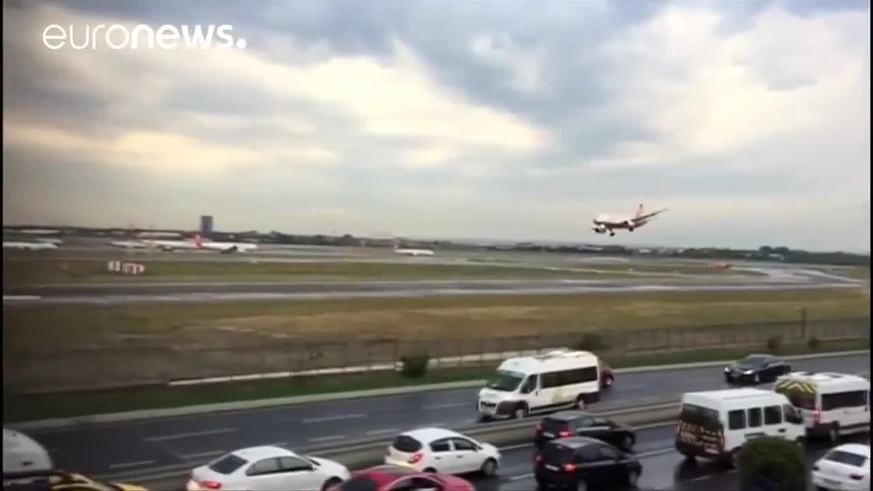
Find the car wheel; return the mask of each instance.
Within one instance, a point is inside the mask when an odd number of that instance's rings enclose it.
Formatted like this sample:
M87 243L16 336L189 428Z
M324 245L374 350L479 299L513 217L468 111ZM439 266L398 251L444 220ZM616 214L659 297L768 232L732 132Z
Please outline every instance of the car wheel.
M733 450L730 454L728 459L726 460L726 464L732 469L737 469L739 466L739 461L740 449L738 448Z
M322 487L322 491L326 491L331 488L341 483L342 483L342 479L341 479L337 477L332 477L325 482Z
M761 382L761 378L759 374L755 374L753 379L755 384L759 384Z
M526 417L527 417L528 413L527 408L525 405L521 405L517 407L513 413L513 417L516 419L522 419Z
M575 402L575 407L580 410L584 410L586 408L586 404L584 398L582 394L579 394L576 399Z
M696 462L696 458L694 455L690 454L684 454L683 453L685 462L688 463L692 464Z
M627 452L631 452L633 448L634 444L634 438L630 435L629 434L624 436L621 442L621 448Z
M495 459L489 457L483 464L481 468L481 472L483 476L488 477L492 477L495 475L498 465Z
M840 435L839 432L839 424L834 422L828 430L828 439L831 445L835 445L838 443Z
M632 488L636 488L641 473L637 470L629 470L627 477L628 485Z
M612 376L609 376L604 379L603 387L606 388L610 388L613 384L614 380Z

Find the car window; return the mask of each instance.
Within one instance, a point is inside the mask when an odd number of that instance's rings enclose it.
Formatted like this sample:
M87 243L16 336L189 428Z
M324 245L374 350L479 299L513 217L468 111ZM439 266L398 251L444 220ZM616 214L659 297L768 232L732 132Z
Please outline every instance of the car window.
M790 405L783 405L783 416L785 421L792 423L803 423L802 416L797 409Z
M392 443L392 447L397 450L408 453L413 453L419 451L422 447L422 443L410 436L406 435L398 435Z
M592 417L592 422L593 426L610 426L610 421L604 418L597 417L593 418Z
M620 454L613 448L609 446L603 445L599 445L600 460L614 460L620 457Z
M866 456L861 455L854 453L841 450L833 450L825 456L825 460L827 460L844 464L857 467L862 467L867 460Z
M744 429L746 426L746 415L745 411L741 410L734 410L728 412L728 428L731 430L735 430Z
M538 379L537 375L532 375L527 378L522 387L521 393L531 393L536 389L537 385Z
M591 417L584 417L579 420L578 421L577 426L581 428L586 428L592 426L593 426L593 418Z
M279 460L280 470L283 472L310 471L313 467L310 463L301 459L293 457L280 457Z
M581 462L595 462L601 460L601 454L599 450L597 445L589 445L581 449L581 451L577 453L577 456L581 457Z
M762 424L762 413L761 408L753 408L748 410L748 427L760 427Z
M443 488L438 481L431 478L420 476L413 477L405 477L395 482L389 487L389 491L422 491L426 490L441 491Z
M220 474L227 475L231 474L246 464L248 464L248 461L234 454L229 454L220 458L210 464L209 469Z
M246 475L250 476L274 473L278 472L280 469L280 463L278 458L267 458L254 463L246 471Z
M456 451L475 451L476 447L473 443L468 440L459 438L453 438L452 442Z
M774 425L782 423L782 412L781 407L777 405L778 406L769 406L764 408L764 423L767 425Z
M430 444L431 451L436 452L434 453L448 452L451 450L448 438L435 441Z

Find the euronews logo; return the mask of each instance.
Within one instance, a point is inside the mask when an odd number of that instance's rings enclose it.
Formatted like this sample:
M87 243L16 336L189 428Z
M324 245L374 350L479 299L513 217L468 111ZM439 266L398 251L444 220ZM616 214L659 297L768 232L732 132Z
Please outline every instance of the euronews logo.
M114 50L139 49L152 49L173 50L181 48L190 49L232 48L245 49L247 43L244 38L234 38L232 25L184 25L178 26L167 24L154 28L143 23L132 27L120 24L76 25L63 26L56 24L45 26L42 36L43 43L48 49L57 50L68 48L76 50L97 50L105 47Z

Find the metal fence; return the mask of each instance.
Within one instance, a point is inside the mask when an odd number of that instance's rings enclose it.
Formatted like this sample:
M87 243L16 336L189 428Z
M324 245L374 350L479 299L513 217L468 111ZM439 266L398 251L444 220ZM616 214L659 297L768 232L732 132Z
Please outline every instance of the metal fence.
M434 368L479 366L493 363L511 356L536 353L560 347L573 347L595 351L604 358L719 348L742 348L764 350L768 339L779 336L783 344L804 342L813 336L823 341L870 339L870 319L864 318L800 322L774 322L750 324L628 329L608 331L578 331L527 336L450 339L311 342L274 341L260 346L199 349L182 346L63 350L35 353L4 349L4 387L6 391L19 392L66 390L160 384L213 377L239 376L245 378L386 370L393 370L404 356L427 353ZM584 345L596 337L600 345Z

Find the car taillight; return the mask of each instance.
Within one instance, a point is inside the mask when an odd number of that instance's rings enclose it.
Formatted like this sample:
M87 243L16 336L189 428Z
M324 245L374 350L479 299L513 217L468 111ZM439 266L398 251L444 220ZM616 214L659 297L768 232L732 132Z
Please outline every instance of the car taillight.
M207 480L208 481L203 481L201 484L208 489L212 489L216 490L221 488L223 484L217 481Z
M820 409L816 409L814 412L814 422L815 424L819 424L821 422L821 418L822 414Z
M558 433L559 437L567 437L571 436L571 432L567 430L562 430Z
M573 472L576 470L576 466L575 465L571 463L568 463L563 466L563 470L566 472Z
M407 462L410 464L414 464L420 461L423 457L423 453L419 452L417 452L410 457Z
M861 480L865 477L863 475L857 474L850 474L850 478L854 480Z

